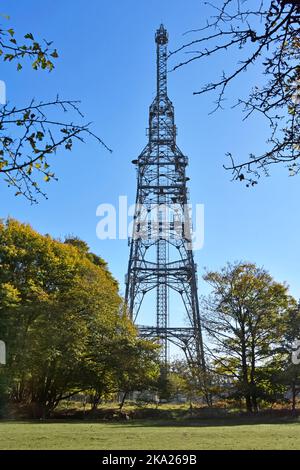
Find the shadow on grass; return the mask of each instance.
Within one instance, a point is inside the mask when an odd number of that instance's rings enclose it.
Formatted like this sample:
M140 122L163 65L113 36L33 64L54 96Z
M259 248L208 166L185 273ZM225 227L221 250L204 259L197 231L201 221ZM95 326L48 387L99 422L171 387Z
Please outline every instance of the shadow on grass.
M181 421L171 420L167 421L161 420L134 420L124 423L110 423L117 426L146 427L231 427L238 426L261 425L265 424L274 425L278 424L282 425L287 424L300 424L299 419L295 418L276 419L248 418L220 419L212 418L214 419L209 419L201 420L197 419L191 420L179 420Z
M37 424L41 425L46 424L61 424L80 425L89 424L106 426L107 425L118 428L131 427L129 428L150 427L227 427L259 425L269 425L300 424L300 418L293 416L278 417L270 416L261 416L257 415L253 416L248 416L235 416L223 418L189 418L183 419L130 419L127 421L91 419L88 418L79 420L75 419L59 419L27 420L0 420L0 424Z
M170 405L161 407L135 406L126 407L121 411L118 407L114 406L110 408L102 407L94 411L80 410L77 408L67 408L54 410L49 418L43 419L36 418L32 419L29 417L28 410L17 409L6 416L6 418L0 419L0 424L8 423L57 424L94 424L111 425L118 427L221 427L225 427L244 426L266 424L300 424L300 410L293 412L289 409L267 409L261 410L257 413L250 413L236 409L227 409L218 407L212 408L196 408L191 409L174 406Z

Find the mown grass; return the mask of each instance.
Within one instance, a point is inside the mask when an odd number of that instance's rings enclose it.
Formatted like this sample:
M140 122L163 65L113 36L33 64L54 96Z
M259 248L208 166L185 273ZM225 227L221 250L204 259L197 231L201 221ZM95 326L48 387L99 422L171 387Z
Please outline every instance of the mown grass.
M104 449L149 450L185 450L208 449L300 449L300 422L275 424L271 423L259 424L239 424L237 420L225 422L214 420L210 420L205 422L181 423L177 425L173 423L139 421L128 423L69 422L0 422L0 450L40 449L93 449L100 450Z

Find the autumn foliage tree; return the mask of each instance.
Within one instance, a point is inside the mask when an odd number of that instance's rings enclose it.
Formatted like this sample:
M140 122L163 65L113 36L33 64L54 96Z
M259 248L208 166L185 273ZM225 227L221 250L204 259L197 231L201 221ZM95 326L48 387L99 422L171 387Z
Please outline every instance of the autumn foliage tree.
M291 313L295 310L296 302L289 294L287 286L274 281L266 270L258 267L254 264L241 262L233 264L229 264L220 271L207 272L204 278L212 288L212 293L204 300L203 309L204 326L209 338L208 345L208 355L215 371L230 380L231 385L227 391L234 390L236 394L244 398L248 412L257 411L260 397L263 391L262 380L262 368L270 366L280 350L280 346L288 327Z
M8 354L6 366L0 372L7 378L10 400L16 402L28 405L36 416L46 415L57 406L60 401L77 393L93 389L115 392L123 389L117 368L122 363L122 375L131 372L135 359L139 365L139 376L144 378L145 387L147 382L148 367L152 370L155 360L151 347L138 341L136 329L122 312L122 301L118 292L118 285L106 267L93 261L88 254L69 243L63 243L37 233L28 225L22 224L14 220L9 220L0 224L0 337L6 342ZM123 343L130 344L130 349L118 345ZM144 358L142 367L137 352ZM130 386L135 387L133 378Z

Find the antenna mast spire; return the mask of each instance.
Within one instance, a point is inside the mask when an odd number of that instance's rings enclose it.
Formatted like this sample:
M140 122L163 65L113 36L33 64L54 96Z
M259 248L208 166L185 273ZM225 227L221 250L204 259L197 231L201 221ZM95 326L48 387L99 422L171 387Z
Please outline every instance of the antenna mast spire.
M189 364L205 370L197 287L196 267L191 246L191 231L190 222L186 215L188 196L186 170L188 159L176 145L176 129L174 117L174 107L167 94L167 54L168 32L161 24L155 35L157 54L157 93L149 109L148 143L137 160L132 160L137 169L137 191L133 235L130 241L130 254L126 279L126 290L125 297L129 312L134 322L139 323L144 312L152 319L152 326L138 326L141 336L156 339L161 346L160 354L162 372L167 370L169 359L169 342L173 343L184 351ZM182 305L181 319L182 323L178 325L179 320L174 314L174 305ZM147 295L150 300L151 307L143 301ZM183 321L188 318L188 325Z

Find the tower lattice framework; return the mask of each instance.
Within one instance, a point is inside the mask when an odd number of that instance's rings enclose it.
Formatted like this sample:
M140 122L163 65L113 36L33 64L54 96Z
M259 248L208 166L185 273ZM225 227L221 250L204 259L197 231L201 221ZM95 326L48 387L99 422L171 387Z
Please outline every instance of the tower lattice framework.
M190 218L187 210L188 204L188 195L186 171L188 159L176 145L176 128L174 118L174 107L167 94L167 53L168 33L162 24L155 34L157 57L157 94L150 107L149 114L148 143L137 159L133 161L137 168L137 187L133 234L130 240L130 249L125 298L132 319L138 325L140 336L156 339L161 345L160 353L162 366L167 367L169 359L169 342L173 343L183 350L188 361L205 369L197 287L197 275L191 243L192 236ZM171 292L176 292L180 299L186 320L183 326L174 325L175 319L172 313L172 306L169 300ZM153 326L140 326L139 320L146 295L151 295L155 305L148 314L153 318Z

